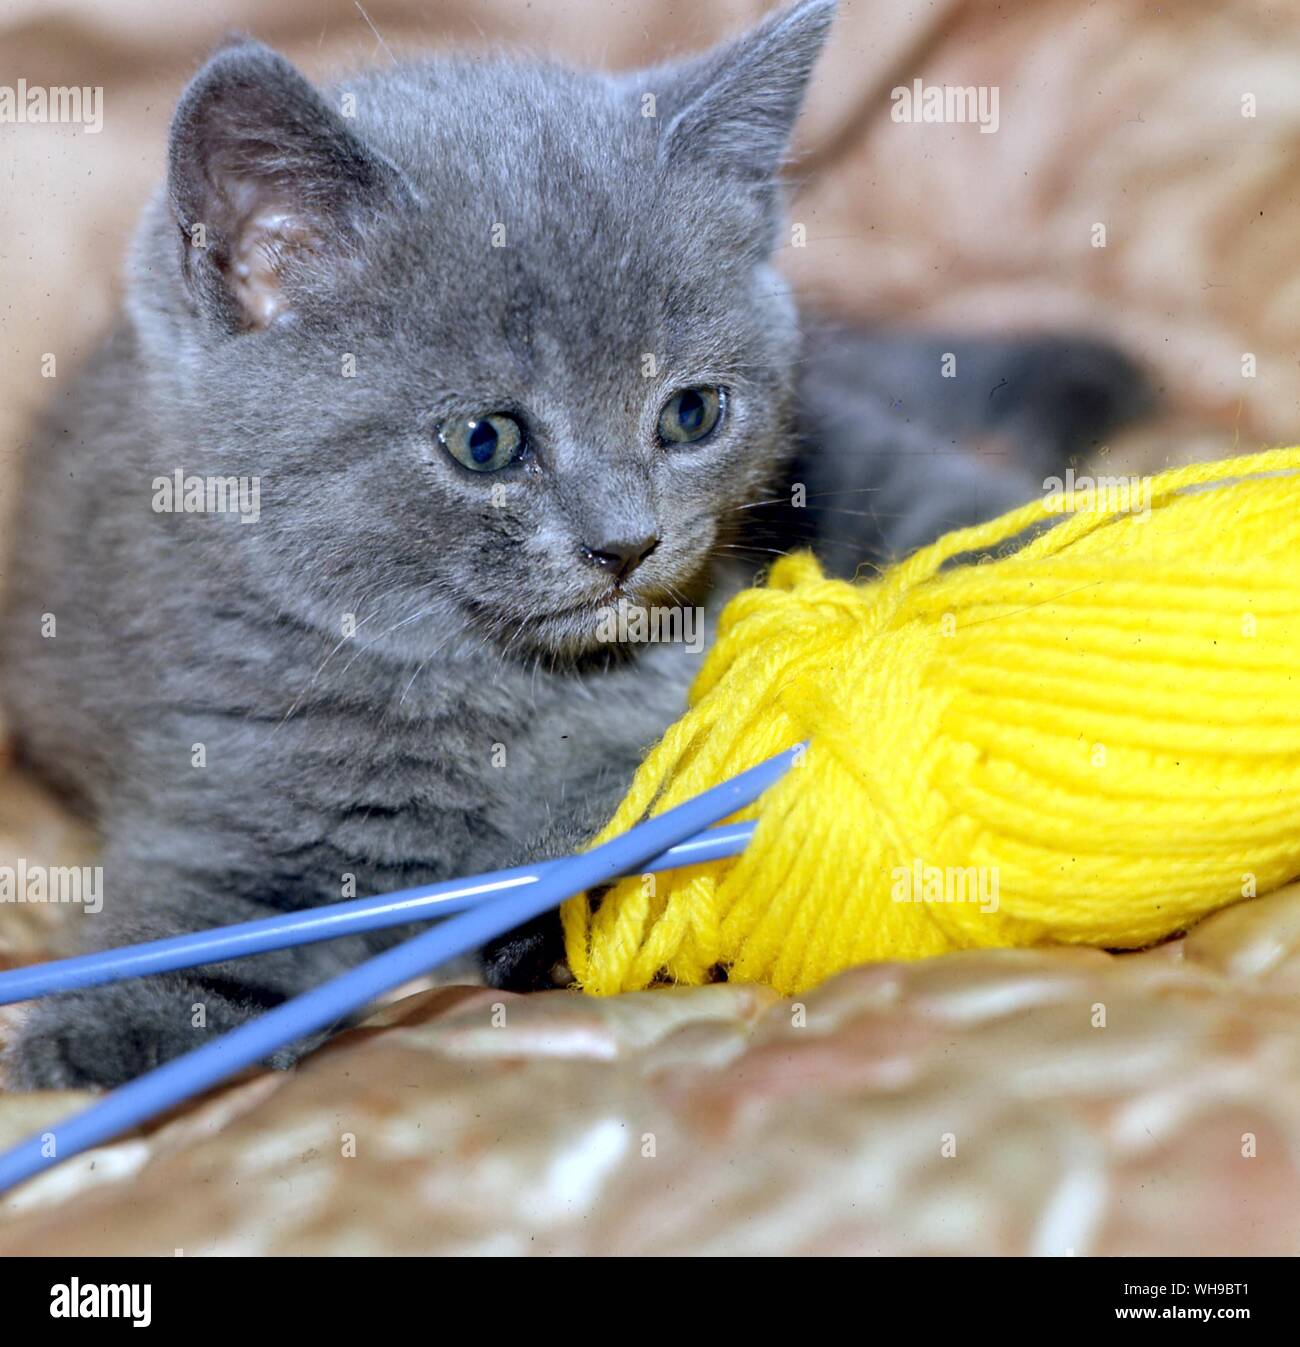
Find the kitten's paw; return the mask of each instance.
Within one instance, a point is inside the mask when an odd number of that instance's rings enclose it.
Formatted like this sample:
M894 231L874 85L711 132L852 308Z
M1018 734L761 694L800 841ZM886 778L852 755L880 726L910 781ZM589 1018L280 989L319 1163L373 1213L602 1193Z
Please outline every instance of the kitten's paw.
M571 980L564 963L564 944L558 912L549 912L485 946L482 955L485 978L489 985L503 990L520 991L543 990L565 985Z
M546 990L570 985L573 977L567 966L562 928L558 910L552 910L492 941L479 951L487 984L503 990L522 991ZM638 762L629 761L593 776L586 795L568 801L565 812L554 813L546 826L511 863L520 865L580 853L595 836L632 778Z
M35 1003L3 1062L9 1086L17 1089L115 1087L230 1030L264 1008L235 1000L184 975L166 974L51 997ZM272 1060L272 1066L289 1066L295 1055L289 1050Z

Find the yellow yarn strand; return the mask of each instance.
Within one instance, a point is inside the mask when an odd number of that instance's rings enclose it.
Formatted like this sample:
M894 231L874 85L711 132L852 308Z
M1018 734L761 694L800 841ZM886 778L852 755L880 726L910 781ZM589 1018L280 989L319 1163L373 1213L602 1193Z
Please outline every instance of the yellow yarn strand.
M807 553L779 559L764 586L741 593L724 610L716 642L691 692L688 710L648 755L599 842L805 739L811 745L796 767L743 817L759 821L742 857L616 884L597 905L580 895L562 908L568 963L583 990L603 996L665 980L697 985L718 975L798 993L857 961L918 958L964 948L1066 942L1137 948L1184 929L1212 910L1285 883L1300 871L1300 447L1171 470L1143 482L1138 500L1061 515L1047 499L945 537L867 584L828 579ZM961 565L962 554L994 550L1048 520L1054 524L996 559Z

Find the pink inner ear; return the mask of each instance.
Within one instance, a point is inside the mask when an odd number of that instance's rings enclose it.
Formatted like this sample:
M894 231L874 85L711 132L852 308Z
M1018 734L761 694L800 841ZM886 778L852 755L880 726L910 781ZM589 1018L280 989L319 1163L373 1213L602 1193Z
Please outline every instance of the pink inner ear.
M289 210L262 185L243 182L231 203L237 220L232 239L226 282L253 330L266 328L287 312L289 304L283 283L284 273L291 254L313 249L314 234L301 217Z

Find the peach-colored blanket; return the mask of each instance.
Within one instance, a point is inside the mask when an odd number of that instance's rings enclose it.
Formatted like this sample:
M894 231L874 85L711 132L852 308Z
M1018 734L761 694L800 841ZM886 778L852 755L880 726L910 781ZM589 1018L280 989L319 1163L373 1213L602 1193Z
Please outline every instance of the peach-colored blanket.
M1 1208L0 1253L814 1253L1296 1253L1300 1240L1300 888L1217 914L1182 943L1123 957L1082 950L984 952L849 971L796 1004L743 986L655 992L598 1002L561 991L522 999L480 989L444 988L407 997L313 1056L294 1073L262 1075L222 1091L151 1132L75 1160L33 1182ZM86 1100L78 1095L12 1097L0 1112L0 1143L46 1124Z
M69 1163L0 1204L0 1252L321 1252L499 1251L1298 1252L1300 1244L1300 893L1289 892L1221 913L1182 942L1132 957L1073 951L973 955L852 971L807 998L804 1024L793 1006L751 989L720 987L592 1002L561 993L520 1000L469 988L411 995L286 1075L250 1077L142 1135ZM1252 0L1139 8L1114 0L898 5L848 0L801 127L794 213L808 240L783 258L806 303L853 316L1008 329L1075 324L1118 339L1151 365L1168 398L1167 420L1121 451L1146 462L1300 439L1300 223L1295 200L1300 142L1297 6ZM489 38L619 67L700 45L748 22L763 6L723 0L617 6L598 0L366 0L367 21L352 0L239 0L163 6L154 0L12 0L0 14L1 82L103 85L104 130L0 126L0 505L8 498L26 416L48 390L41 359L52 352L64 378L108 319L125 232L159 172L168 111L183 80L225 30L249 28L319 75L400 51ZM64 861L92 845L29 781L0 776L0 860ZM915 80L999 88L999 130L892 122L889 91ZM0 965L45 957L60 944L55 912L0 907ZM77 1095L0 1095L0 1141L12 1140L86 1102Z

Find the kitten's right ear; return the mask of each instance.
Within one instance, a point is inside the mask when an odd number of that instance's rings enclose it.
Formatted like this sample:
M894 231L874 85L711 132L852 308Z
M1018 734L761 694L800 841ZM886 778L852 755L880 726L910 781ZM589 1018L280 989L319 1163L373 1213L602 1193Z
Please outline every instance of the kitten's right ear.
M266 327L293 309L295 293L324 284L355 255L367 222L384 206L412 195L404 176L392 163L368 148L289 62L259 42L239 41L215 53L184 90L173 119L169 150L169 194L172 211L182 236L184 277L201 310L230 332Z

